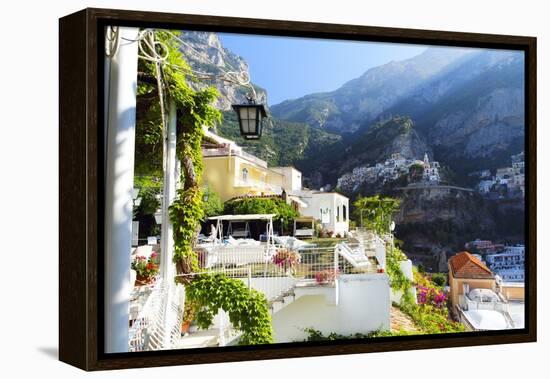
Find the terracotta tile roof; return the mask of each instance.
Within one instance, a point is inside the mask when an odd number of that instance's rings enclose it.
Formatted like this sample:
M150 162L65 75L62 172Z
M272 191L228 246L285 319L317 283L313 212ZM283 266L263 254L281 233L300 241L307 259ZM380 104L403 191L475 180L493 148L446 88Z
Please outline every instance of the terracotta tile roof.
M463 278L488 279L494 278L494 275L490 269L476 257L469 253L464 251L457 254L450 258L449 263L451 269L454 277Z

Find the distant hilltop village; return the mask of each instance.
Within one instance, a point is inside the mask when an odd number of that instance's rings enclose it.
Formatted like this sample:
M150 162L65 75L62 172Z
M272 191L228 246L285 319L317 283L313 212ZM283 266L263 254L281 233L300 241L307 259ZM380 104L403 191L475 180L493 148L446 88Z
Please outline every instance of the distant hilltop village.
M499 199L506 198L525 197L525 171L524 152L511 156L512 167L498 168L494 177L490 170L483 170L472 173L469 175L478 177L480 180L477 186L478 192L490 199Z
M378 183L382 185L387 182L395 180L404 175L410 177L412 181L419 182L430 185L438 185L441 180L439 171L440 167L439 162L435 161L430 162L427 152L424 156L424 160L405 158L399 153L393 153L390 158L373 166L360 166L353 169L352 172L345 174L338 179L337 187L346 192L356 192L364 183Z

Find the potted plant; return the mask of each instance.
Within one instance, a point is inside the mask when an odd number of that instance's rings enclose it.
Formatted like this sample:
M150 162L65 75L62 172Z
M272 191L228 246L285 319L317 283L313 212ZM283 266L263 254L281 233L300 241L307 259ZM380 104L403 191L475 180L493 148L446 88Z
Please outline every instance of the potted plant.
M333 282L336 278L338 273L337 270L331 269L327 269L325 270L319 271L315 273L315 281L319 284L321 285Z
M293 270L300 261L301 258L298 252L285 248L280 248L282 249L277 249L277 251L273 257L272 260L274 264L284 269L288 274L292 274Z
M131 265L131 269L136 271L136 276L135 285L145 285L152 284L159 272L158 258L158 254L156 252L152 252L148 259L144 256L136 256L133 260Z
M182 323L181 328L181 335L183 336L188 334L192 321L196 318L197 308L196 304L190 301L186 301L184 308L184 314Z

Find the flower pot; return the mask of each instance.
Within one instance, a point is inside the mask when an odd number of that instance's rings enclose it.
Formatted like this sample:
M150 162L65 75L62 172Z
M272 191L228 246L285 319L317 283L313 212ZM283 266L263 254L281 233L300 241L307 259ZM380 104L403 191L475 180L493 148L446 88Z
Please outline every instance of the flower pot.
M141 275L137 275L136 278L135 282L135 286L140 286L149 285L153 283L154 283L155 279L154 277L143 276Z
M188 333L189 333L190 325L191 325L191 321L184 321L181 326L181 334L184 335Z

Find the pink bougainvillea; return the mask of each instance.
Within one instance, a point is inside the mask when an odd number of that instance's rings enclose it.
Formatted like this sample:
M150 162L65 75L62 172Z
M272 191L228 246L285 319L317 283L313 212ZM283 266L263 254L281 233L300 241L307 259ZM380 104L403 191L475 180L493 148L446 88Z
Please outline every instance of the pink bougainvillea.
M273 263L278 266L285 269L291 269L295 267L300 261L300 255L296 252L285 248L281 248L283 249L278 249L272 259Z
M433 305L437 307L442 307L446 304L447 298L447 294L442 290L432 287L421 286L417 286L417 300L419 304Z

